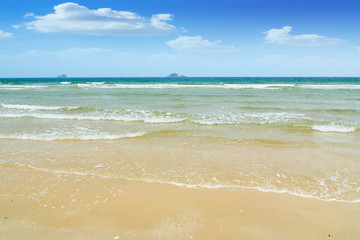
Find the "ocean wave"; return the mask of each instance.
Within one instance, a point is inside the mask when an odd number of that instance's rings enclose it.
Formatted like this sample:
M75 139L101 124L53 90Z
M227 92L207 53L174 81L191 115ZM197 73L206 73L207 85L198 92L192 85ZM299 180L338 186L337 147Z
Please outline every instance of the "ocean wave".
M308 84L178 84L174 83L162 84L106 84L102 82L100 83L93 83L77 84L78 87L83 88L93 88L116 89L167 89L190 88L218 89L279 89L296 88L305 89L340 90L355 90L360 89L360 85L352 84L339 85Z
M332 85L314 84L301 84L303 85L298 85L299 88L308 89L315 89L332 90L359 90L360 88L360 84L357 85L353 84L354 85L348 84L336 84Z
M93 83L88 83L84 84L77 84L78 87L83 88L97 88L112 89L110 88L119 89L166 89L187 88L209 88L232 89L273 89L293 87L296 85L294 84L174 84L119 84L115 84Z
M357 129L354 127L339 125L329 124L331 125L316 125L312 126L312 129L317 131L326 132L331 132L348 133L353 132Z
M39 89L46 88L49 86L43 85L16 85L4 84L0 84L0 90L4 89L5 90L14 90L31 89Z
M130 122L137 121L141 121L147 123L174 123L186 121L204 125L238 124L263 124L284 123L288 123L292 121L297 121L310 120L312 119L302 114L288 113L248 113L204 114L187 114L183 113L181 114L151 111L133 111L129 110L115 111L101 111L100 110L91 112L74 114L70 113L67 114L63 113L43 113L31 111L32 112L8 113L0 113L0 118L22 118L29 117L41 119L52 119L75 120L90 120L97 121L106 120Z
M60 83L59 87L74 86L85 89L95 88L104 89L174 89L189 88L212 89L267 89L271 90L278 89L307 89L330 90L360 90L360 84L306 84L284 83L273 83L269 84L259 83L215 83L207 84L195 83L191 84L175 83L155 83L149 84L117 83L96 82L76 83L65 81ZM24 85L0 84L0 89L7 90L37 89L46 88L51 85L28 85ZM55 85L51 87L56 87Z
M257 190L262 192L281 193L281 194L285 193L296 196L304 198L311 198L329 202L338 202L359 203L360 199L351 200L334 198L330 196L328 198L324 197L317 196L312 194L308 194L305 192L288 190L286 189L275 189L270 187L250 186L229 185L213 184L188 184L171 181L167 182L161 181L152 181L150 180L145 182L152 183L167 184L182 187L195 189L199 188L212 189L223 189L221 188L238 189L236 188L244 189Z
M100 133L102 132L96 133L97 132L85 134L87 133L79 133L73 132L75 133L70 133L52 132L54 133L22 134L0 134L0 139L24 140L46 141L67 140L81 140L85 141L94 140L113 140L127 138L131 138L143 136L145 135L145 132L139 132L120 134Z
M338 114L351 114L356 113L356 114L360 113L360 109L352 108L329 108L319 109L313 108L315 109L310 109L304 110L308 112L321 113ZM295 109L300 111L303 109Z
M255 123L263 124L276 123L285 123L291 120L301 119L302 120L312 120L303 114L289 113L284 113L270 112L268 113L245 113L235 114L237 113L229 114L218 114L198 116L197 119L192 120L196 123L205 125L228 124L234 124Z
M141 114L130 114L130 113L122 115L112 114L87 115L83 114L74 115L66 114L62 114L40 113L5 113L0 115L1 118L22 118L29 117L41 119L48 119L71 120L90 120L99 121L103 120L122 121L128 122L137 121L142 121L146 123L172 123L184 121L186 119L168 116L149 116Z
M354 198L351 194L352 198L322 194L319 195L320 189L311 192L307 192L303 189L296 187L293 189L286 189L277 187L272 185L258 186L252 186L233 184L226 184L206 182L200 183L185 183L177 181L165 180L154 178L140 178L124 176L104 174L95 170L84 170L86 171L78 170L52 169L29 165L30 164L17 163L0 160L0 164L3 164L32 169L32 170L45 172L53 174L61 174L70 175L85 176L98 177L106 179L122 179L128 181L133 181L147 183L152 184L156 184L173 185L178 187L194 189L232 189L230 190L242 189L257 190L257 191L274 193L287 194L293 195L298 197L315 199L328 202L335 202L358 203L360 202L360 198ZM319 184L319 187L323 187L325 180L318 180ZM93 168L97 169L98 165ZM256 182L251 181L252 184ZM339 194L339 191L335 193Z
M39 110L52 110L69 109L75 109L79 107L75 107L57 106L43 106L33 105L15 104L0 104L1 107L9 109L13 109L28 110L34 110L32 111Z

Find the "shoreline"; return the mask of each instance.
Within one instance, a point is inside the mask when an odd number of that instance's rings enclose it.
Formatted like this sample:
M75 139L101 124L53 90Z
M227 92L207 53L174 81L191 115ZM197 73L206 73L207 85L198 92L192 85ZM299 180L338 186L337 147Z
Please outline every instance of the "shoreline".
M22 195L2 196L0 200L1 226L0 230L4 239L19 239L27 235L27 239L45 239L52 235L51 239L232 239L241 237L247 239L330 239L329 235L335 239L353 239L360 234L358 227L360 223L360 204L349 203L329 202L289 195L249 190L230 191L223 189L192 189L159 184L132 182L115 179L102 179L96 176L89 178L85 176L78 178L67 174L41 176L37 173L30 170L23 169L20 173L36 182L30 186L22 186L18 190ZM31 195L31 188L43 186L42 176L46 178L47 184L51 182L57 185L52 190L48 189L46 196L39 196ZM80 199L85 200L81 206Z
M158 78L97 80L84 78L79 80L69 78L65 85L58 79L27 80L27 79L0 81L0 91L3 97L0 104L0 239L70 239L174 240L193 239L206 240L233 239L256 240L323 240L327 239L356 240L360 234L360 142L359 101L360 79L295 79L291 78L255 79L189 78L185 81Z
M357 151L354 147L348 148L349 153L345 153L328 149L326 145L305 146L288 146L260 145L256 143L230 142L224 142L213 139L206 141L190 137L168 136L156 136L149 138L131 138L114 141L99 140L95 141L50 141L0 140L0 148L4 149L0 156L0 167L27 168L36 171L40 174L58 174L93 177L100 177L104 179L122 180L143 183L171 185L182 188L207 189L227 189L235 191L247 189L265 192L284 193L305 198L318 199L322 201L359 203L360 199L357 191L358 179L354 157L351 151Z
M166 185L173 186L180 188L189 189L195 189L218 190L227 189L230 191L243 191L241 190L257 191L267 193L284 194L298 197L308 199L315 199L321 201L327 202L350 203L360 203L360 199L354 200L328 199L315 196L302 194L293 192L286 190L267 189L260 187L239 186L233 185L234 186L217 185L213 185L188 184L176 182L168 182L153 180L139 179L123 177L111 177L92 173L72 172L71 171L55 170L54 173L59 174L70 175L89 176L122 181L139 183L142 184ZM0 160L0 164L11 164L15 165L19 167L23 167L31 169L37 171L49 172L53 171L49 169L39 168L22 164L17 164L4 161Z

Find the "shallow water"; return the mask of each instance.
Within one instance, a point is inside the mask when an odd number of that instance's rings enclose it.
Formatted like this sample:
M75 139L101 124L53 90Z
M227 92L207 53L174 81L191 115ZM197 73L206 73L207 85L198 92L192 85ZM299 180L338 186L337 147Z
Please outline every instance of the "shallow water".
M0 79L0 166L2 177L8 179L12 178L5 169L28 168L44 174L44 182L46 174L68 174L81 177L85 176L174 185L189 188L222 188L234 191L247 188L268 192L286 192L298 196L330 201L360 202L360 79L356 78L189 78L179 79L157 78L90 78L74 79ZM15 194L10 185L5 195ZM44 189L34 189L34 197Z

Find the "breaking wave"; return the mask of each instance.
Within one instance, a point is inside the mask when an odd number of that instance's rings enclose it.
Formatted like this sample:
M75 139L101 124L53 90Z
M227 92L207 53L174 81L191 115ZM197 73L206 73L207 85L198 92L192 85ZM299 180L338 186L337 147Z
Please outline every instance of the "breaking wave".
M353 132L357 129L354 127L345 126L341 125L336 125L333 124L329 125L316 125L311 128L314 130L315 130L323 132L331 132L348 133Z

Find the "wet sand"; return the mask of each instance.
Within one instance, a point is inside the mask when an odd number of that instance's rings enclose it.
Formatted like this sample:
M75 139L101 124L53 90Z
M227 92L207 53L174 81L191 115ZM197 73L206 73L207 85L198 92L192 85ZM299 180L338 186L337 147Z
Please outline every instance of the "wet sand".
M254 190L204 189L191 189L167 185L144 183L84 176L80 179L70 174L47 175L46 184L63 182L61 186L53 189L47 188L46 196L32 195L34 187L45 187L41 177L37 171L25 168L15 170L10 167L4 167L8 174L14 174L19 177L12 180L18 183L14 196L1 196L0 201L0 231L1 239L255 239L358 239L360 235L360 203L350 203L329 202L277 193L267 193ZM15 185L1 178L3 192L7 185ZM31 179L32 187L20 181L21 178ZM38 186L33 185L37 182Z
M360 240L360 120L359 78L190 78L68 78L66 83L59 79L0 79L0 240L37 239L119 239L126 240L137 239L264 240L317 240L321 239Z
M296 178L311 168L313 174L323 174L355 162L355 156L350 150L346 153L325 148L293 145L279 146L273 144L225 143L218 140L212 143L200 141L183 141L187 139L167 139L162 137L149 139L87 142L71 141L48 142L36 141L0 141L2 151L0 169L0 239L186 239L244 239L253 240L268 239L272 240L305 239L360 239L360 202L328 201L291 195L287 193L264 192L256 190L233 187L207 189L199 187L190 188L174 184L170 181L187 181L191 178L197 184L210 182L213 178L223 184L236 175L230 170L238 167L245 169L239 177L252 169L253 173L243 180L256 179L255 176L271 179L277 176L279 169L283 171L278 178L285 187L295 183L288 180L291 176L302 182L298 187L304 187L311 182L310 177ZM167 182L138 181L134 178L161 179L161 175ZM352 178L356 181L356 169L346 175L348 180ZM286 162L286 158L293 158L297 161ZM177 175L171 175L175 168ZM246 169L251 162L253 167Z

